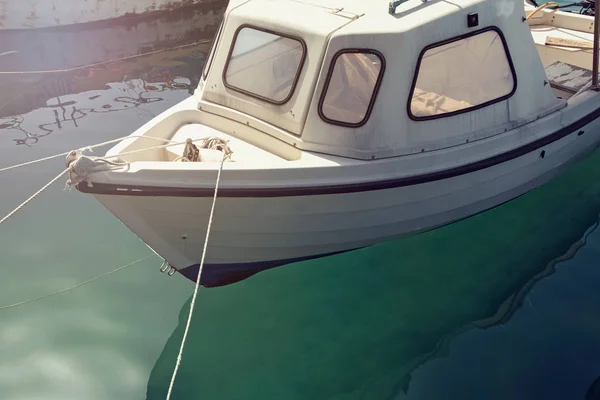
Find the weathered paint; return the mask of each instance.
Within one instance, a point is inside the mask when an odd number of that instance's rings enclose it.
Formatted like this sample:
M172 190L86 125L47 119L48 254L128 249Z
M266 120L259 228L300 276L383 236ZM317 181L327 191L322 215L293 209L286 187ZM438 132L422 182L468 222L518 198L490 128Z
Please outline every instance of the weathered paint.
M175 10L184 7L202 3L212 2L212 0L26 0L0 0L0 29L20 29L53 27L108 20L118 18L133 17L155 12Z
M581 90L584 86L590 82L593 73L590 70L559 61L545 68L548 80L553 87L558 87L558 88L574 94Z

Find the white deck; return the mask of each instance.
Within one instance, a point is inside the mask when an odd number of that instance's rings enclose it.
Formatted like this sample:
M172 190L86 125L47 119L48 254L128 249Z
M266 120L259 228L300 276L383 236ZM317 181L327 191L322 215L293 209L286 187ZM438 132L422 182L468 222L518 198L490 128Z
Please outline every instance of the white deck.
M255 146L245 141L210 127L200 124L188 124L178 129L171 139L177 142L184 142L189 138L196 141L195 144L198 145L200 139L208 137L217 137L229 141L228 145L233 152L231 161L238 162L249 162L253 165L265 164L269 165L275 162L284 162L286 160L272 153ZM167 148L167 159L172 160L183 155L185 144L173 146ZM201 150L201 158L202 156L202 148Z
M593 34L565 28L547 25L535 25L531 27L531 33L540 54L541 59L545 68L557 61L563 61L584 68L591 68L592 50L583 49L574 47L555 46L546 44L547 37L551 37L581 41L593 43Z
M555 37L563 39L567 39L583 41L593 43L593 34L564 28L546 25L531 26L532 35L536 45L545 45L547 36ZM550 46L566 50L567 51L581 51L581 48Z

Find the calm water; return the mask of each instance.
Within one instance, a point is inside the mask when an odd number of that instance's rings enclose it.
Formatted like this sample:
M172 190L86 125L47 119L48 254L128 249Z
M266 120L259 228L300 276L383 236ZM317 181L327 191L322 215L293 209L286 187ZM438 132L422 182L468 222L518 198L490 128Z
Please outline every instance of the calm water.
M224 287L200 290L195 316L175 389L175 399L600 399L600 230L595 230L600 210L600 153L596 153L547 185L491 211L432 232L354 252L265 271L245 281ZM154 258L76 289L38 301L0 311L0 399L164 399L183 332L193 285L182 277L159 274L160 259ZM162 27L161 35L204 20L204 27L168 45L151 43L158 33L143 25L129 31L150 31L108 53L127 55L187 44L200 43L118 63L62 73L0 76L0 167L38 158L125 135L189 95L201 71L210 38L219 21L219 8L212 7L153 24ZM63 179L0 228L1 272L0 307L67 288L148 255L150 251L94 199L77 192L64 192ZM6 214L65 167L61 159L0 174L0 217ZM40 70L45 63L23 50L22 58L6 62L0 56L0 71ZM80 65L66 50L56 55L52 68L66 69ZM0 38L0 52L19 50L18 42ZM92 50L82 64L99 61ZM124 38L120 26L109 29ZM62 40L77 40L65 33Z

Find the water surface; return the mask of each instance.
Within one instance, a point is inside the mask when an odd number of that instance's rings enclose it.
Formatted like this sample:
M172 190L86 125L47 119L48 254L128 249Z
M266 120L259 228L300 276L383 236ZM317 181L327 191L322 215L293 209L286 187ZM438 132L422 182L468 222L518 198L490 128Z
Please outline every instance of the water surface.
M514 201L480 215L431 232L332 257L293 264L260 273L244 281L223 288L201 288L173 399L482 399L598 399L600 370L600 268L600 230L595 230L600 210L600 154L596 153L550 183ZM184 329L193 284L180 276L168 277L158 271L160 260L153 258L76 289L21 306L0 310L0 399L164 399ZM53 50L47 65L33 51L9 62L0 57L0 71L38 71L45 65L68 72L0 75L0 168L123 136L188 96L197 82L210 41L219 20L213 5L192 15L160 22L166 31L180 32L191 17L211 21L201 30L168 45L126 33L125 26L106 31L112 45L123 43L104 55L112 59L116 53L126 56L164 50L141 57L84 68L78 67L99 59L80 59ZM1 272L0 307L64 289L151 254L150 250L95 200L76 191L63 191L63 179L0 227ZM4 215L65 168L63 159L1 173L0 215ZM136 32L152 32L151 27L140 25Z

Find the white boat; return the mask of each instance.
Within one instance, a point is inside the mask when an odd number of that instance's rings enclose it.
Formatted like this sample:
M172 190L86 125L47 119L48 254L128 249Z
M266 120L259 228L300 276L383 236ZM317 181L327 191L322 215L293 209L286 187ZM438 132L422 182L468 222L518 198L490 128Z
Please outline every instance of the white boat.
M199 146L203 138L216 137L227 141L233 155L224 163L201 283L206 287L230 283L267 268L356 249L436 228L490 209L536 188L596 149L600 143L600 95L592 84L592 54L584 48L593 42L593 18L546 8L527 18L536 8L519 0L409 0L396 5L380 0L249 0L230 3L195 94L144 125L105 154L127 161L126 166L110 166L94 158L80 157L72 165L78 190L91 194L176 270L192 280L197 278L222 152L200 149L200 162L181 162L185 144L160 148L148 136L182 143L191 138ZM576 35L578 42L555 46L552 37Z
M90 1L86 0L30 0L26 1L16 0L0 1L0 30L23 30L43 28L68 27L81 27L88 24L105 23L111 20L141 18L154 14L174 11L202 3L209 3L214 0L113 0L109 1L103 0Z

